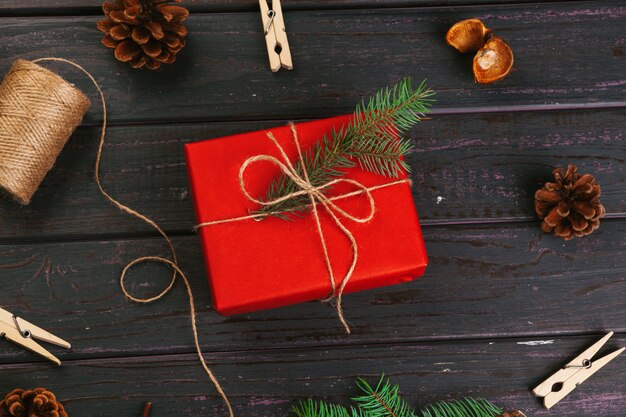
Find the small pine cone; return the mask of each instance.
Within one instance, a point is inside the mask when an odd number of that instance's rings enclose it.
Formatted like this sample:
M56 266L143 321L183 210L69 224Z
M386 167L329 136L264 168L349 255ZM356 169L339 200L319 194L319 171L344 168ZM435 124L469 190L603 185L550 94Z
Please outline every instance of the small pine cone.
M134 68L148 68L154 70L159 68L164 63L169 64L175 61L177 53L185 46L188 31L184 23L190 12L185 8L171 3L178 3L182 0L113 0L113 2L105 2L102 7L106 18L97 23L98 29L106 34L101 43L114 50L115 58L123 62L127 62Z
M601 193L601 188L592 175L588 174L580 175L575 165L570 164L567 169L557 168L552 171L556 182L547 182L544 187L535 193L535 210L539 218L543 220L541 227L544 232L552 233L566 240L570 240L575 236L580 237L590 234L599 227L600 220L606 213L605 209L599 200Z
M32 390L26 390L16 389L9 393L0 403L0 417L68 417L63 405L57 401L55 395L43 388L36 388Z

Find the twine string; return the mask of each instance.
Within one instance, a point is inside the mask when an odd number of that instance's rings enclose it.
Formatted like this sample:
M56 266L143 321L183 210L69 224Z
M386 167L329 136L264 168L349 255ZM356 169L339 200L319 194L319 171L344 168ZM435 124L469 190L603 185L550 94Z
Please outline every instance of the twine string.
M297 150L299 159L301 163L303 174L303 185L307 186L308 195L311 205L317 230L323 251L325 264L329 275L329 279L331 286L331 290L326 299L331 300L335 296L336 288L335 278L324 235L317 207L316 195L310 181L297 135L297 131L293 122L289 123ZM347 334L350 334L350 329L345 320L341 304L342 290L338 295L337 310L339 318ZM353 251L353 262L356 262L357 250L355 239L350 239ZM326 204L325 206L327 210L338 224L341 228L341 224ZM288 162L289 168L292 174L297 174L297 172L290 162ZM374 213L374 206L370 198L370 203L371 217ZM272 141L278 146L278 143L272 134ZM281 153L284 157L285 153L281 147ZM351 237L349 231L347 234L349 238ZM350 277L346 276L344 281Z
M284 149L276 139L271 131L266 134L280 154L281 159L268 155L257 155L246 159L240 168L238 177L241 192L248 200L262 206L272 206L300 196L308 195L317 233L320 239L324 260L328 273L331 290L329 296L323 302L334 302L338 317L348 335L351 331L343 313L342 302L343 291L353 274L358 261L358 244L353 234L343 223L342 218L358 223L367 223L374 217L376 205L371 191L405 183L411 183L409 179L394 181L371 187L367 187L355 180L343 178L335 179L318 186L311 184L302 153L295 125L290 121L289 125L302 170L301 176L291 162ZM273 199L261 200L250 194L245 185L245 174L250 165L264 161L275 165L299 188L295 192ZM322 207L349 241L352 255L349 267L337 287L334 273L318 209L318 204ZM367 215L361 216L354 215L342 209L333 201L353 196L365 195L368 205ZM237 222L252 219L256 220L277 214L281 211L272 211L268 213L257 213L243 216L200 223L194 228L197 230L204 227L220 224ZM325 195L323 190L341 183L348 184L355 187L356 191L351 192L332 197Z
M216 377L205 361L200 345L197 326L195 300L188 278L178 265L177 254L172 241L162 228L153 220L123 204L110 195L103 187L100 176L101 160L106 137L107 123L107 109L104 94L97 81L85 68L74 62L66 59L53 57L38 58L31 62L52 61L63 62L76 68L85 74L92 82L99 94L103 112L103 120L95 164L95 179L100 193L110 202L123 211L143 221L151 226L166 240L172 255L173 260L157 256L150 256L140 257L127 264L120 276L120 286L125 297L134 302L147 304L161 299L170 292L176 282L177 276L181 277L185 285L189 299L190 317L195 347L197 355L203 368L227 407L230 417L234 417L234 413L229 400ZM153 262L162 263L173 269L173 276L166 288L155 296L147 298L139 298L129 293L125 285L125 279L128 271L138 264L145 262Z

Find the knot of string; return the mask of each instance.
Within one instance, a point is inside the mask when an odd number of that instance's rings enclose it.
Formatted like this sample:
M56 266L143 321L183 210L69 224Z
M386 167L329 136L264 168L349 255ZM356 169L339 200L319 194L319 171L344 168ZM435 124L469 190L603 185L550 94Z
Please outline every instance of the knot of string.
M403 179L368 188L356 180L341 178L332 180L318 186L312 184L307 171L296 128L290 121L289 125L301 168L301 174L293 165L284 149L276 139L271 131L266 134L278 151L281 159L270 155L261 155L253 156L245 160L239 171L239 180L240 190L247 199L261 206L268 207L275 206L282 202L306 195L308 200L322 248L323 256L329 279L331 290L329 296L322 302L334 302L338 317L346 332L350 335L350 328L343 313L342 300L344 289L352 276L358 262L358 245L353 233L344 225L344 219L359 223L369 222L374 216L376 206L371 191L390 186L409 182L411 180ZM284 175L294 182L297 187L297 191L272 199L261 200L251 195L248 191L245 184L245 173L252 164L265 161L276 165ZM336 225L349 241L351 249L351 261L348 269L337 284L321 222L319 210L320 207L324 209ZM368 204L368 209L365 215L361 216L354 215L339 207L334 201L340 199L364 194ZM260 219L281 212L279 210L253 214L246 216L200 223L195 229L213 225L240 221L248 219ZM355 191L331 197L325 195L324 190L340 183L346 184L356 187Z
M234 417L233 409L228 398L214 374L205 362L199 341L196 320L196 311L193 293L187 277L178 265L176 250L170 238L158 224L146 216L121 203L105 191L101 182L100 173L101 158L105 141L107 125L107 109L104 95L102 90L95 78L88 71L78 64L67 59L51 57L37 59L31 62L50 61L63 62L76 68L85 74L92 82L99 94L103 111L103 120L95 164L95 180L100 193L110 202L123 211L145 222L154 228L166 240L172 255L172 260L163 257L151 256L137 258L128 264L123 270L120 276L120 286L123 293L128 299L138 303L149 303L159 300L169 293L175 284L179 275L185 284L189 300L191 324L195 347L201 365L226 405L230 417ZM144 262L155 262L162 263L172 268L173 274L169 283L163 291L155 296L147 298L135 297L126 290L125 279L129 270L136 265Z

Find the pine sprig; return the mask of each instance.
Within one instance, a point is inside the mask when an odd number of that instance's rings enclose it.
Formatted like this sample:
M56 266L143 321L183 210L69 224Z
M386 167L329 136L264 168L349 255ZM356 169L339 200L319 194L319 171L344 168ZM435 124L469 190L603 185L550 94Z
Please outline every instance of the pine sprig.
M503 410L483 399L474 399L466 398L458 401L440 402L434 404L421 411L422 417L494 417L503 415Z
M293 409L294 413L299 417L368 417L363 411L352 407L349 409L343 406L335 404L328 404L321 401L315 401L310 399L294 406Z
M510 413L505 413L498 407L484 399L465 398L460 400L438 402L416 413L400 395L398 385L392 385L383 375L374 389L365 379L358 378L356 385L364 394L353 399L357 406L348 408L340 405L327 403L310 399L299 403L293 406L293 410L298 417L508 417L521 417L525 415L518 411Z
M400 136L421 120L428 111L434 92L426 87L425 81L413 89L410 78L406 78L392 87L380 90L366 102L360 103L356 108L353 119L348 125L332 131L303 154L304 165L298 161L294 166L300 177L305 167L312 185L317 187L344 175L345 169L353 167L357 164L364 170L388 177L396 178L404 171L409 171L409 167L403 157L413 149L412 142ZM304 195L276 204L264 207L258 212L286 217L286 213L302 212L308 210L310 202L308 196ZM291 179L282 175L272 182L265 197L265 201L271 201L297 191L297 187Z
M426 88L424 80L414 91L411 85L411 80L408 78L390 88L382 89L366 103L362 102L355 110L354 120L351 125L353 142L349 153L350 157L356 159L362 168L371 172L390 177L397 177L402 170L411 170L402 157L412 150L413 146L409 140L398 137L412 128L428 111L428 106L432 100L428 98L433 95L432 91Z
M414 417L414 411L408 404L399 394L399 388L397 385L393 386L383 376L375 388L369 385L367 381L361 378L357 379L356 385L366 394L353 399L359 408L365 411L368 417Z

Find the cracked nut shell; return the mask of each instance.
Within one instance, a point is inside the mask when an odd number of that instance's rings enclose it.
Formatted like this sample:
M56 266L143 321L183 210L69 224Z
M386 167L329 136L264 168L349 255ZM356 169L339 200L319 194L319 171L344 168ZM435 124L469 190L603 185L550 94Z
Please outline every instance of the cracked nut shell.
M473 61L473 70L476 83L488 84L503 78L510 73L514 61L513 52L507 43L499 37L492 36L477 53Z
M446 35L446 42L462 53L475 52L481 49L485 43L486 37L490 31L479 19L467 19L454 24L449 30Z

